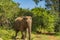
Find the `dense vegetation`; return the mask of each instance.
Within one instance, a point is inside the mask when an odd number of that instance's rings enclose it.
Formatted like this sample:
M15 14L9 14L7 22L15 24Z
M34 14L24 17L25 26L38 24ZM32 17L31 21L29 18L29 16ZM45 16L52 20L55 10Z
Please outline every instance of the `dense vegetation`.
M43 33L43 32L48 32L48 33L57 33L57 32L60 32L60 25L59 24L60 24L60 21L59 21L60 20L59 18L59 12L57 11L56 13L55 11L52 11L52 9L51 10L45 9L45 8L36 7L30 10L28 9L19 8L19 4L14 2L12 0L0 0L0 29L1 31L0 32L2 32L2 29L5 29L6 30L6 32L11 32L11 31L9 31L9 29L12 30L14 32L12 29L13 23L15 18L19 16L32 16L32 19L33 19L33 23L32 23L32 30L33 32L42 32ZM11 35L12 36L13 34ZM36 4L38 4L36 3ZM6 30L6 29L8 29ZM9 36L7 35L7 36ZM37 1L38 2L38 1ZM55 13L54 12L55 12ZM7 30L8 30L8 31ZM3 35L2 35L3 36Z

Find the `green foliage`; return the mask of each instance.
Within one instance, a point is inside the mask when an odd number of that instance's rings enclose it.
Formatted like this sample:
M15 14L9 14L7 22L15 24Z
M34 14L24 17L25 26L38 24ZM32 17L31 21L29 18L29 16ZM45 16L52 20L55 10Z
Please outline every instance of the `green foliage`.
M37 27L36 28L37 31L37 28L41 30L41 29L45 29L49 32L54 32L54 25L56 20L55 17L56 19L55 15L52 14L48 12L48 10L41 8L36 8L32 9L33 14L34 12L33 19L33 28ZM35 29L34 28L34 30L35 30Z
M46 5L46 9L52 10L50 11L54 14L57 13L55 14L59 16L57 17L58 21L56 21L55 28L56 26L55 31L60 32L60 20L59 22L60 18L60 7L58 6L60 6L59 2L60 2L59 0L41 0L46 2L45 7ZM40 0L35 0L37 1L33 1L38 4L39 2L38 1Z
M1 17L0 21L2 21L2 23L6 22L6 20L10 21L11 23L12 21L15 17L19 11L19 5L11 0L0 0L0 19Z
M0 38L4 39L2 40L7 40L11 39L12 36L14 36L14 31L12 30L5 30L0 28Z
M20 11L17 16L33 16L33 13L28 9L24 9L20 8Z
M18 4L15 3L11 0L4 0L0 1L0 6L2 6L1 10L5 11L2 13L4 13L3 16L4 14L6 18L12 19L13 16L17 14L15 13L19 13L17 12L19 11ZM12 14L12 15L11 16L11 14Z

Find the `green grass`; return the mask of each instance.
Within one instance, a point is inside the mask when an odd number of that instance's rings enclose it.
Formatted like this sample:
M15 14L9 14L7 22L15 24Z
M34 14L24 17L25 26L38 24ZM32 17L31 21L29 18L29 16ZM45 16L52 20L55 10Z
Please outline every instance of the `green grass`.
M32 33L31 36L32 34L31 40L60 40L60 36L56 36L52 35L53 36L42 34L36 34ZM0 38L2 38L4 40L12 40L12 38L15 34L15 31L14 30L10 30L0 29ZM21 37L21 33L19 31L18 35L19 39Z
M2 38L4 40L9 40L13 35L14 37L14 31L12 30L4 30L0 29L0 38Z

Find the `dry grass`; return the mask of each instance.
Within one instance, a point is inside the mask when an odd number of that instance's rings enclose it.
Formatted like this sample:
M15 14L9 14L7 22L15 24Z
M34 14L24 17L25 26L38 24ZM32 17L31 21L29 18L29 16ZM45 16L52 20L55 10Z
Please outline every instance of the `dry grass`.
M33 36L32 35L33 40L60 40L60 36L48 35L36 34L32 34Z

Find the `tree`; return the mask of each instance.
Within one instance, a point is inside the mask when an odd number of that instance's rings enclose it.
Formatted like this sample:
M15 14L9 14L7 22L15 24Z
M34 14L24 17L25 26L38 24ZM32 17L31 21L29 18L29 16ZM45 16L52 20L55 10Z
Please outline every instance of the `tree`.
M36 4L37 6L40 0L33 0Z
M12 23L12 21L19 11L19 4L16 3L11 0L0 0L0 19L1 17L0 21L2 21L2 23L6 23L6 20L11 21Z
M60 18L60 9L59 4L60 6L59 2L60 2L59 0L46 0L46 4L47 2L46 6L49 8L51 8L52 12L53 13L57 15L58 15L57 18L57 20L55 26L55 30L56 32L60 32L60 20L59 22Z
M60 3L59 5L60 1L58 0L41 0L41 1L45 1L46 3L46 8L52 11L50 12L53 13L55 16L56 14L56 19L57 21L55 23L55 31L59 32L60 30L60 20L59 22L60 18ZM37 0L36 2L34 1L36 3L37 2L38 3L37 1L38 1L40 0Z
M60 9L59 4L60 6L59 2L60 2L59 0L32 0L37 4L41 1L45 1L46 3L46 8L50 8L54 10L56 13L58 10L58 13Z
M41 31L42 29L47 31L50 32L54 32L54 26L56 19L55 20L56 16L56 15L50 13L50 11L42 8L34 8L32 9L33 15L33 28L36 28L33 30L37 31Z

